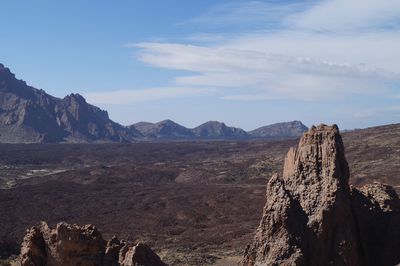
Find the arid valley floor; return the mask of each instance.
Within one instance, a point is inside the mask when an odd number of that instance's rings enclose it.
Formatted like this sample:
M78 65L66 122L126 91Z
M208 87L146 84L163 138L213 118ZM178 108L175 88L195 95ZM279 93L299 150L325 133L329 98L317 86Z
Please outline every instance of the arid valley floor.
M211 264L228 265L242 256L245 246L250 241L259 222L265 199L265 185L272 173L282 173L284 156L290 147L297 145L298 140L280 141L234 141L115 144L54 144L0 145L0 256L4 258L13 253L18 253L18 248L26 229L44 220L52 224L62 221L73 223L96 225L107 238L113 235L130 240L142 239L151 245L165 262L175 265L198 265ZM342 135L351 172L350 183L357 186L378 181L394 186L400 192L400 124L344 132Z

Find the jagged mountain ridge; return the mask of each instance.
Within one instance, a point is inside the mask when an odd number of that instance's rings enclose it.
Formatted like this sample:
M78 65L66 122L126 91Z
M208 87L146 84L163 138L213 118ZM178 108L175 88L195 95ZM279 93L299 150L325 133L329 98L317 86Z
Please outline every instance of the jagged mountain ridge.
M0 63L0 143L43 143L106 142L126 142L160 140L183 140L216 139L220 140L229 139L251 139L255 138L274 139L297 138L307 129L300 121L280 123L278 129L273 125L260 128L250 132L246 132L242 129L228 126L222 122L210 121L192 129L187 128L170 120L166 120L155 123L141 122L125 127L111 120L107 112L86 102L85 98L79 94L71 94L61 99L48 94L43 90L29 86L25 81L17 79L9 69Z
M71 94L62 99L51 96L44 91L27 85L24 81L16 79L9 69L0 64L0 142L18 143L33 142L78 142L107 141L124 142L131 141L136 137L141 137L140 133L134 130L130 130L109 119L107 112L95 106L88 104L84 98L78 94Z

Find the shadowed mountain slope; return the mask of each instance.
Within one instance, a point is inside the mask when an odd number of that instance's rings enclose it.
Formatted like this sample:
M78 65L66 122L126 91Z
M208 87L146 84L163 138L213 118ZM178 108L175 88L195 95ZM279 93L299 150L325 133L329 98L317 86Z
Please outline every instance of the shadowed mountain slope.
M88 104L84 98L78 94L71 94L62 99L51 96L43 91L27 85L24 81L16 79L9 69L0 64L0 142L16 143L33 142L81 142L104 141L125 142L134 140L132 138L142 136L139 132L132 130L130 131L109 119L108 113L95 106Z

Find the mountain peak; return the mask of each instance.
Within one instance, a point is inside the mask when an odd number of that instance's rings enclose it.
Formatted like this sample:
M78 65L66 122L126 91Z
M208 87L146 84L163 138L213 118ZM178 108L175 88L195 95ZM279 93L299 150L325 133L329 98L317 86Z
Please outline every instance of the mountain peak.
M219 126L223 127L225 126L226 128L226 124L223 122L213 120L209 120L211 121L208 121L202 124L203 125L215 126Z
M129 127L134 128L140 132L144 136L148 138L163 139L187 139L194 136L191 130L169 119L167 119L156 123L142 122L137 123Z
M82 104L86 104L87 103L85 98L81 95L78 93L72 93L70 94L65 97L64 96L64 100L73 100L77 102Z
M248 137L248 134L243 130L239 128L232 127L228 127L225 123L217 121L208 121L193 129L194 134L198 137L215 139L228 138L244 138Z
M27 85L24 81L16 79L9 69L1 65L0 70L0 108L0 142L16 143L31 142L80 142L103 141L131 141L133 136L129 130L114 122L109 119L107 112L100 109L87 103L84 97L79 94L71 94L61 99L52 96L48 94L43 90L39 90Z
M307 131L308 129L301 121L297 120L292 120L294 121L276 123L258 128L249 132L252 137L259 138L277 138L275 139L284 138L295 138L300 137L303 133Z
M165 120L160 121L155 124L162 125L179 125L179 124L169 119L165 119Z
M0 63L0 77L2 78L7 77L7 76L15 79L15 74L11 72L9 68L5 67L4 65Z

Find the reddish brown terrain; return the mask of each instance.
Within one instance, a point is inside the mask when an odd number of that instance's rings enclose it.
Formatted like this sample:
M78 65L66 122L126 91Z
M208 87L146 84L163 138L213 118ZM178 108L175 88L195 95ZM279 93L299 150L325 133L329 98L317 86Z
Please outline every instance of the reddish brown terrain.
M61 221L82 224L93 224L102 231L103 236L108 239L114 234L121 238L133 241L142 240L148 243L164 261L173 265L228 264L242 257L245 245L250 242L259 223L265 201L265 184L273 173L281 173L283 168L283 158L291 146L297 145L298 140L281 141L145 143L129 144L58 144L0 145L0 223L1 255L3 259L13 253L17 253L26 229L44 220L52 226ZM359 186L378 180L393 186L400 192L400 124L396 124L342 133L350 170L350 183Z

